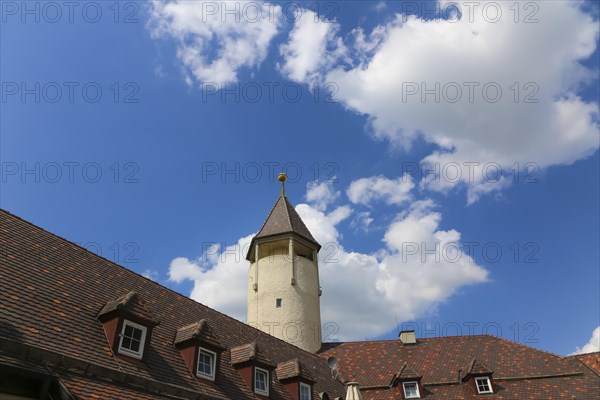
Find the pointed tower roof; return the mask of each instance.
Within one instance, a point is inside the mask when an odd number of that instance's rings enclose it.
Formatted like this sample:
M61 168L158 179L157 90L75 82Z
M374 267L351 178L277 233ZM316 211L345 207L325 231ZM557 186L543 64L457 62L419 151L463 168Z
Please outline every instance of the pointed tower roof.
M288 234L293 234L298 236L312 244L319 250L321 246L314 238L296 211L291 203L287 198L285 194L284 185L286 178L285 174L279 174L278 179L281 183L281 193L272 209L257 235L253 238L246 258L252 262L254 246L257 239L268 238Z

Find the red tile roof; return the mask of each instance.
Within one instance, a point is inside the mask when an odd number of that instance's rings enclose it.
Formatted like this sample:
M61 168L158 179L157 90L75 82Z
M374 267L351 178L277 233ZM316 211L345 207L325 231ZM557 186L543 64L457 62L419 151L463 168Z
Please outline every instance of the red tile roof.
M598 375L600 375L600 352L592 352L594 353L589 353L572 356L594 372Z
M170 389L179 388L186 393L193 393L214 398L255 399L254 394L231 364L230 349L253 342L274 365L297 357L319 377L313 393L328 392L331 397L342 396L345 391L343 385L333 379L325 360L198 303L25 221L0 209L0 262L2 274L0 281L0 355L12 348L19 354L34 349L53 359L54 370L60 371L59 364L60 357L82 363L79 375L64 375L64 383L83 399L96 398L84 390L89 379L97 383L98 389L111 388L111 383L103 380L102 376L109 373L127 377L120 386L136 388L126 382L159 382ZM146 362L115 355L111 351L101 323L96 316L107 308L113 308L118 299L133 290L144 303L144 307L161 323L154 327ZM174 342L179 329L196 323L204 319L225 349L219 358L218 373L214 383L192 376ZM291 396L280 383L272 385L272 398L286 400ZM112 397L102 394L101 398L145 398L136 394L128 396L116 394ZM85 368L98 371L97 380L81 372Z
M568 357L562 357L490 335L429 338L419 339L416 345L404 346L400 340L335 343L324 344L320 353L323 358L334 357L338 359L338 371L346 382L355 381L359 383L365 400L397 399L398 394L389 385L398 372L398 367L406 363L422 375L422 383L428 393L426 398L437 399L458 399L473 398L478 395L460 379L469 371L476 374L493 372L493 380L498 389L494 398L505 399L551 399L558 398L597 399L600 392L600 378Z
M462 376L466 378L470 375L484 375L493 374L493 371L488 368L487 366L480 362L475 358L473 358L473 359L467 368L462 372Z

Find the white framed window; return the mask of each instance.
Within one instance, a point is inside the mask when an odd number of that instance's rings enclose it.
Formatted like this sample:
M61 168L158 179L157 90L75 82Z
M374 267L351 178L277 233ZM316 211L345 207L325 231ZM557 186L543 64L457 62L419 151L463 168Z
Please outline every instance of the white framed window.
M128 320L124 320L120 338L118 352L135 358L141 359L143 355L147 330L145 326L137 324Z
M300 385L300 400L311 400L312 396L311 395L311 386L307 384L301 382Z
M259 394L267 396L269 395L269 371L256 367L255 366L254 381L254 391Z
M281 308L282 306L282 298L277 298L276 301L276 308Z
M206 378L211 380L215 380L216 360L217 357L215 352L201 348L199 348L198 354L197 371L197 375L200 377Z
M411 399L420 398L420 394L419 389L418 382L414 381L412 382L404 382L403 384L404 396L406 399Z
M474 379L476 380L475 381L478 393L480 394L493 393L493 391L491 383L488 377L478 377Z

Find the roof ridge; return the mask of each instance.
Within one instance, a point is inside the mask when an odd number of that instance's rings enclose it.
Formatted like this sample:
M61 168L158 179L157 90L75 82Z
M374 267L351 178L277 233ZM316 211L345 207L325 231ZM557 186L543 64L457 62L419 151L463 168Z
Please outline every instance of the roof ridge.
M295 227L292 220L290 216L290 210L289 208L294 206L290 202L285 195L282 195L285 206L286 212L286 216L289 224L293 232L295 231Z

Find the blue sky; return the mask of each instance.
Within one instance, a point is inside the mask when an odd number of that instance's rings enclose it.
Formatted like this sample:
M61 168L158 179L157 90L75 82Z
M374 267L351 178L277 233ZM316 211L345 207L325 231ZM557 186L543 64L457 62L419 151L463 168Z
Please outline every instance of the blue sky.
M59 2L1 2L1 116L2 208L236 318L245 319L246 263L241 250L261 225L278 196L277 172L289 173L286 193L321 244L321 283L324 336L336 341L396 337L398 327L416 328L418 336L490 333L560 354L569 354L589 343L598 347L600 305L598 69L598 2L481 3L474 10L462 3L441 3L427 2L229 2L230 15L220 2L75 2L71 10Z

